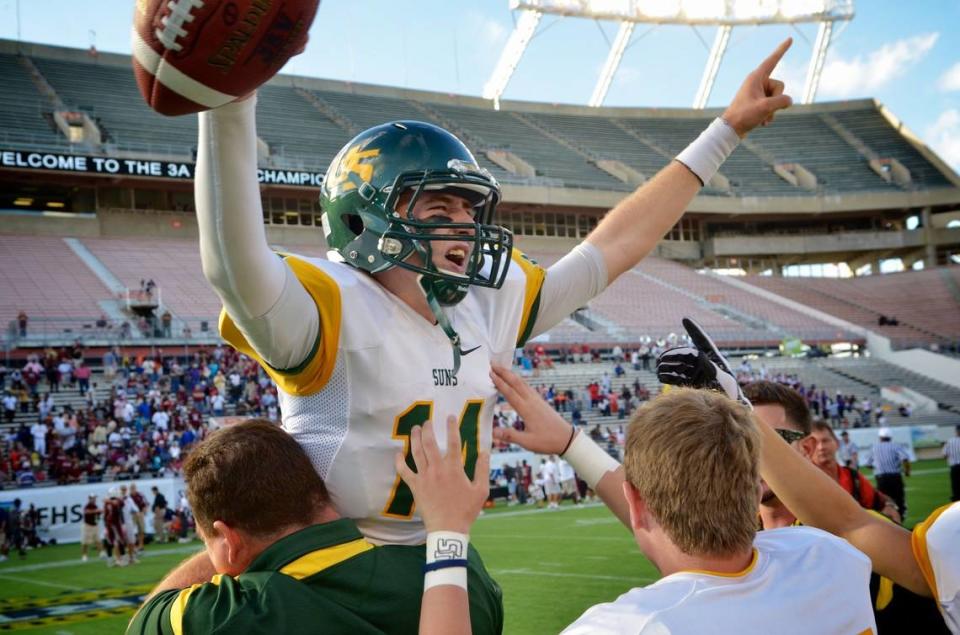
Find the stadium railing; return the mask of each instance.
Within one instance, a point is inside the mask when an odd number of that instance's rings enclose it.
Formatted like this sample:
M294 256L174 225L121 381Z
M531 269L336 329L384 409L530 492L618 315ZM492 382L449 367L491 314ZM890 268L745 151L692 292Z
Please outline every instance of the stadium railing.
M158 316L144 325L132 317L123 320L92 318L30 318L25 336L20 335L18 324L15 320L9 322L7 326L0 334L0 346L7 351L20 346L31 347L67 345L78 341L88 346L140 345L149 346L167 346L179 344L215 344L221 342L215 318L206 317L172 317L168 337Z

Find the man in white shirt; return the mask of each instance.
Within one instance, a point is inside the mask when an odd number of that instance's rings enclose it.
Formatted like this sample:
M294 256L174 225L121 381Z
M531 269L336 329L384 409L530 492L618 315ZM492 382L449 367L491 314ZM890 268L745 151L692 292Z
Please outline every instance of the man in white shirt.
M30 430L33 437L33 448L41 458L46 455L46 436L48 432L48 426L40 421L31 426Z
M572 466L566 460L559 459L558 463L561 492L562 496L571 496L575 504L582 505L579 492L577 484L576 473Z
M155 425L158 430L167 430L170 418L169 414L163 410L157 410L153 415L151 419L153 424Z
M18 402L17 398L11 393L6 393L3 399L3 403L5 419L8 424L12 423L16 414L16 410Z
M858 450L856 443L852 442L847 431L841 432L841 441L840 441L837 454L839 461L842 465L856 469L859 467Z
M120 489L123 514L123 522L128 558L128 564L134 564L138 562L137 556L138 530L134 515L139 513L139 508L128 493L128 489L126 485L122 485Z
M129 426L132 422L135 412L134 406L128 401L124 401L121 411L121 416L124 422Z
M561 493L559 467L556 460L556 456L551 455L547 461L542 464L541 473L544 483L544 489L547 496L549 509L559 508L559 504Z

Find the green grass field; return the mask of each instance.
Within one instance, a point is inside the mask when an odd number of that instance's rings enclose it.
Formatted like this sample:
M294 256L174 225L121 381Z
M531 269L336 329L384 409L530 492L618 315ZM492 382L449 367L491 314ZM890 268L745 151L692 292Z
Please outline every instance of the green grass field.
M503 587L507 634L557 633L594 603L611 600L633 586L649 584L659 575L640 553L628 533L603 506L567 507L554 511L500 507L488 511L477 523L471 536L491 572ZM0 565L0 631L25 630L32 634L85 635L122 632L139 596L182 559L199 549L199 543L149 546L140 564L131 567L107 569L100 560L80 563L78 545L57 546L30 552L25 560L14 558ZM916 474L908 480L909 527L949 500L948 473L942 461L924 461L914 465ZM55 614L39 620L20 619L26 610L40 606Z

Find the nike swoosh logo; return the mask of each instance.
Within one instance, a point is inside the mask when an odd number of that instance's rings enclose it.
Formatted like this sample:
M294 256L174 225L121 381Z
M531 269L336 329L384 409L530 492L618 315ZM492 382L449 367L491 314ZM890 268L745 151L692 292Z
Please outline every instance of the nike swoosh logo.
M460 352L461 356L465 356L477 350L482 347L479 345L477 346L467 350L461 350Z

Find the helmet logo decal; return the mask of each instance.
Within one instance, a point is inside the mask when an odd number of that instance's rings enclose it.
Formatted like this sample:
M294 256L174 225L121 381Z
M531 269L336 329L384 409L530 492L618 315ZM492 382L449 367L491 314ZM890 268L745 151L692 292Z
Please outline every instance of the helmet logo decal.
M355 173L361 182L370 182L374 172L374 166L362 161L379 156L380 150L376 148L362 150L360 144L349 149L339 164L330 186L331 194L337 195L356 188L357 184L349 176Z

